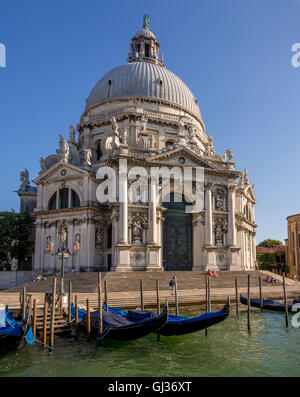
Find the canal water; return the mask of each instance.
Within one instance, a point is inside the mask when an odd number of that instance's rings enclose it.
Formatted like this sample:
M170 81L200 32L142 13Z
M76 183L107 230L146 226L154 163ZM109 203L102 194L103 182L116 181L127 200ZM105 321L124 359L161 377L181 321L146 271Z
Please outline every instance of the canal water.
M242 312L238 320L233 314L223 322L208 329L208 335L203 331L184 336L162 337L160 342L156 342L156 335L152 334L138 340L124 343L105 340L103 347L97 347L95 339L88 343L82 334L78 340L72 338L56 339L53 353L42 349L40 345L36 343L32 346L27 345L22 349L0 357L0 377L62 376L66 377L149 376L219 376L223 377L234 376L300 376L300 366L299 362L300 352L300 328L290 327L286 330L284 315L277 313L252 311L252 330L248 334L247 327L247 312Z

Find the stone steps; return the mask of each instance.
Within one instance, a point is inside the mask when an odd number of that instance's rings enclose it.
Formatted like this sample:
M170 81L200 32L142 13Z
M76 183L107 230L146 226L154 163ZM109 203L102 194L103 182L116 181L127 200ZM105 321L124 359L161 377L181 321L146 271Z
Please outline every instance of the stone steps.
M142 277L145 291L151 291L155 290L155 281L159 280L161 290L169 290L169 282L172 277L176 275L177 281L178 289L194 289L205 288L206 273L202 272L174 271L168 271L166 272L126 272L122 273L110 272L102 272L102 280L106 280L109 291L132 291L139 290L139 281ZM263 281L266 275L259 271L251 272L233 272L223 271L218 273L218 278L211 278L211 288L223 288L234 287L234 281L237 277L239 287L246 287L248 280L248 274L251 274L251 286L258 287L258 278L260 274ZM84 292L88 293L97 292L97 273L92 272L90 273L69 273L65 274L65 290L67 291L69 281L72 281L72 288L73 292ZM52 276L49 279L26 284L27 292L52 292ZM16 287L4 292L20 292L23 287ZM270 287L270 283L262 281L263 287ZM57 287L57 293L60 288L60 283L58 278Z

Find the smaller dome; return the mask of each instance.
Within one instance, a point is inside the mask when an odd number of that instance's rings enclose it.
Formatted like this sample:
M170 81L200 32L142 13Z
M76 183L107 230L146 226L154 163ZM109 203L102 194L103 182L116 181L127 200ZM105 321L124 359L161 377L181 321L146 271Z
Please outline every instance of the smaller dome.
M148 29L144 28L140 30L135 34L136 35L132 38L137 39L140 37L143 37L155 39L156 41L156 39L155 35Z

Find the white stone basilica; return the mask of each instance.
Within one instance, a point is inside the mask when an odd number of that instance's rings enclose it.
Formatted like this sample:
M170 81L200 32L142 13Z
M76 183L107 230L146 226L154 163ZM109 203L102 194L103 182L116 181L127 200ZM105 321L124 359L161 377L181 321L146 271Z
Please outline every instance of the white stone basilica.
M96 84L86 101L86 107L76 128L70 125L69 140L59 137L59 148L56 153L40 159L41 169L38 177L32 180L37 187L30 186L27 170L21 173L22 184L18 191L21 201L21 210L30 210L36 218L36 237L33 269L37 271L52 271L61 267L61 260L49 252L48 245L51 241L58 248L62 228L67 234L67 245L71 253L75 242L80 244L78 255L69 255L65 262L66 271L76 270L99 271L162 270L163 262L168 270L202 270L215 268L221 270L254 270L256 256L254 207L256 202L253 185L249 184L247 169L243 172L236 171L231 149L227 149L221 157L214 151L212 135L207 135L196 98L182 80L165 67L162 55L159 59L159 44L154 34L149 30L147 16L142 27L131 40L127 63L111 70ZM135 201L129 192L131 185L138 182L139 178L131 179L123 175L118 185L129 198L124 202L99 203L96 196L97 187L106 180L97 178L97 171L100 167L109 166L116 170L117 178L121 177L118 168L120 159L126 160L129 173L133 166L148 170L152 167L162 167L166 170L176 167L204 168L204 206L199 210L187 211L188 197L183 198L181 186L172 181L170 200L162 196L161 177L156 184L145 178L149 186L136 189ZM193 171L192 176L192 191L196 193L196 188Z

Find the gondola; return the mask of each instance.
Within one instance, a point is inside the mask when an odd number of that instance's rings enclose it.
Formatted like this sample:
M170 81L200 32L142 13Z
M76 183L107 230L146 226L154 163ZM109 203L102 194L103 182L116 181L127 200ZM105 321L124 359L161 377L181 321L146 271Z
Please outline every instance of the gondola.
M32 334L30 324L31 318L29 313L22 322L16 321L8 310L8 308L3 305L0 305L0 356L12 350L19 349L25 340L29 343L33 342Z
M276 301L268 299L263 299L262 306L263 310L275 311L278 312L285 312L285 306L284 302L280 301ZM297 303L299 304L300 303L300 299L294 299L292 304L288 304L288 312L295 313L299 311L300 311L300 308L296 308L296 309L297 310L293 311L292 310L293 305ZM250 299L250 305L253 307L260 308L260 299ZM247 305L248 303L248 298L241 295L240 296L240 302L243 304Z
M168 336L179 335L183 335L199 331L221 322L226 319L229 313L229 303L227 303L220 311L216 312L208 312L199 316L190 318L171 315L168 316L168 320L164 326L159 330L160 335ZM142 319L152 318L157 315L156 312L151 311L147 310L143 311L139 310L130 310L126 312L120 310L120 312L126 313L126 318L131 321L139 321ZM118 310L109 308L109 310L113 310L114 312L118 312Z
M140 319L136 321L132 321L118 313L113 313L109 311L102 310L103 318L103 332L98 336L97 340L99 345L104 338L120 341L128 341L137 339L147 335L148 334L156 331L163 327L167 321L168 317L168 306L166 305L160 315L145 319ZM97 334L99 327L99 315L98 310L90 313L91 333ZM85 311L79 309L78 314L78 319L81 320L81 324L86 328L87 324L87 316ZM72 304L72 317L75 317L75 308Z

